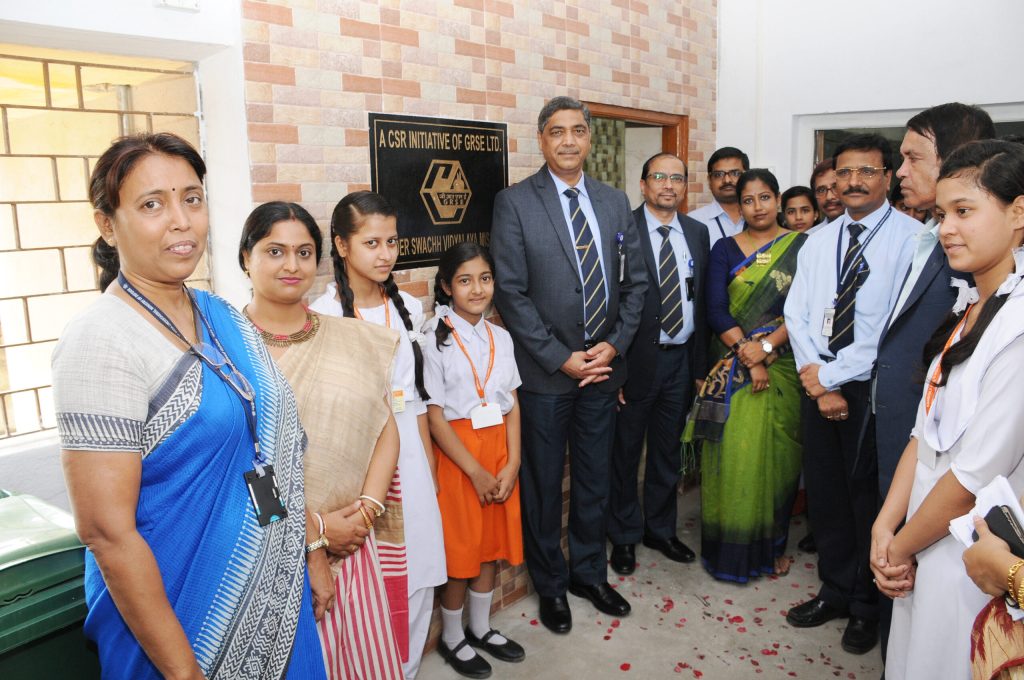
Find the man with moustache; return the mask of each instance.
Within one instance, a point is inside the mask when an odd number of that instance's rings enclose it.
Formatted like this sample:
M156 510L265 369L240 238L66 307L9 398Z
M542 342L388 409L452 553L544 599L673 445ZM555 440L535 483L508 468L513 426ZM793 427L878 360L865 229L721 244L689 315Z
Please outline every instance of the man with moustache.
M905 272L893 310L880 336L872 386L872 407L868 414L861 456L877 455L879 504L884 501L900 458L910 438L921 396L921 378L925 369L922 358L924 345L949 313L956 299L956 289L950 285L951 277L958 275L951 270L938 238L939 223L932 217L916 235L911 266ZM937 180L942 160L959 146L970 141L995 137L995 127L989 115L979 107L949 102L925 110L910 118L900 151L903 160L896 173L906 206L927 212L934 209ZM884 660L892 609L891 599L880 598L880 630Z
M810 234L842 215L845 209L836 190L836 179L832 159L830 158L816 164L812 172L810 183L823 220L806 232Z
M878 600L868 563L871 525L877 510L877 461L874 456L858 456L860 434L869 406L870 379L879 335L890 312L892 293L909 265L919 223L892 208L886 198L892 171L892 152L888 141L875 134L860 134L842 141L833 156L837 188L846 210L843 215L810 236L799 254L797 270L785 307L786 323L806 397L801 406L804 469L810 522L817 542L821 588L816 597L789 610L786 620L795 627L812 627L849 615L841 646L850 653L867 653L877 642Z
M613 453L608 534L613 546L610 558L611 568L619 574L632 574L636 564L635 545L639 542L676 562L693 562L696 554L676 537L677 487L680 477L680 439L695 380L704 377L707 361L708 331L705 318L704 275L709 255L709 237L704 224L677 212L686 195L687 168L680 158L670 153L660 153L645 161L639 185L645 202L633 212L643 252L649 282L639 328L626 356L630 374L620 392ZM645 438L647 447L642 509L638 492L638 469Z
M714 152L707 163L709 189L714 197L713 203L688 213L690 217L705 224L709 234L709 240L711 247L718 239L737 235L744 227L736 190L736 183L742 173L749 169L749 159L745 153L734 147L722 147Z
M525 559L540 602L540 621L555 633L568 633L573 626L566 591L590 601L600 611L611 616L627 616L631 605L608 584L605 541L616 397L626 378L623 356L636 333L648 283L637 230L624 193L584 175L583 165L591 146L590 112L584 104L568 97L555 97L542 108L538 118L538 145L547 163L535 174L496 194L491 236L496 272L496 305L515 343L515 358L523 382L518 394L522 424L520 483ZM562 485L567 442L571 464L568 533L569 565L561 550Z

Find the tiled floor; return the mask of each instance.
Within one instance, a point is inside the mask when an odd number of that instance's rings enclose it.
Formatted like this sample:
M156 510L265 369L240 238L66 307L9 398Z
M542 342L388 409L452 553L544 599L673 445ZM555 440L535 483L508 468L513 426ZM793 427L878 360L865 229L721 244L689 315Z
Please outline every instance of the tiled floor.
M495 680L584 680L644 678L701 678L708 680L749 678L876 679L882 674L879 649L861 657L843 652L839 643L846 620L837 620L816 629L795 629L784 623L785 610L817 593L816 557L796 550L796 543L807 532L803 517L794 519L789 543L795 562L788 576L764 579L744 586L713 581L698 564L682 565L665 560L659 553L637 546L639 567L633 576L620 577L609 571L612 581L632 604L632 614L619 620L600 614L586 601L569 595L574 624L571 634L556 637L538 622L536 598L532 596L493 617L492 625L525 646L528 658L519 665L493 661ZM694 490L681 497L679 538L695 549L699 548L699 494ZM434 651L424 660L418 680L459 678Z

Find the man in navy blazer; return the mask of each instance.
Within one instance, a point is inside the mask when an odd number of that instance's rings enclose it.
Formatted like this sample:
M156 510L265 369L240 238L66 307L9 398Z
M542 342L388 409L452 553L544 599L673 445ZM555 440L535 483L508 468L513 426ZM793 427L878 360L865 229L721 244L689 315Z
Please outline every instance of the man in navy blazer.
M880 336L872 386L872 405L867 420L861 455L877 455L880 504L885 499L899 460L908 444L922 394L925 368L923 360L924 345L951 311L956 295L949 279L957 274L951 270L938 238L939 225L933 216L921 230L911 266L904 279L894 308ZM937 180L942 160L961 144L978 139L994 138L995 130L990 116L980 108L957 103L948 103L924 110L910 119L900 151L903 160L896 174L907 206L925 210L934 210ZM881 597L880 626L883 659L885 655L891 616L891 601Z
M496 265L496 305L514 341L517 365L523 382L519 392L522 426L521 496L525 558L540 604L540 621L553 632L566 633L572 628L566 591L587 599L602 612L617 617L630 612L629 603L608 585L605 545L610 464L617 392L626 379L625 353L638 327L647 281L637 231L625 193L583 175L583 163L590 149L590 114L585 105L568 97L556 97L547 103L538 117L538 144L547 164L535 174L496 195L490 242ZM569 564L561 551L562 486L567 442L571 468L568 532Z
M647 160L642 169L640 187L645 201L633 213L640 239L649 282L639 328L627 355L629 374L621 392L616 426L608 535L613 545L610 564L618 574L631 574L636 566L635 544L641 542L676 562L692 562L696 554L676 537L677 487L680 477L680 439L687 411L691 404L694 382L704 378L707 367L708 330L705 315L704 282L709 253L709 234L704 224L677 211L686 194L687 168L680 158L670 153L660 153ZM642 508L638 491L638 468L645 437L647 446Z

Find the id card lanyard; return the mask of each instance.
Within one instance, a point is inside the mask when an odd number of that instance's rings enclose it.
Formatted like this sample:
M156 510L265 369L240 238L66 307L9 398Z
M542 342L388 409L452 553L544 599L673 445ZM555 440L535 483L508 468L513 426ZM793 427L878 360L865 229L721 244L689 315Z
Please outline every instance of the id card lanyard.
M189 351L212 370L242 401L254 449L253 470L247 471L244 475L259 523L264 526L287 516L287 512L280 500L279 492L272 466L268 464L260 448L258 433L258 418L253 394L245 392L222 373L223 365L219 366L206 356L191 343L187 339L170 319L142 293L135 288L120 271L117 281L124 291L167 329L189 347ZM223 357L227 367L235 374L242 375L234 365L218 338L212 326L207 320L198 305L192 292L187 286L183 286L193 310L208 333L217 349Z
M480 429L502 423L500 409L497 403L488 404L485 395L485 387L492 374L495 358L495 344L492 329L484 322L488 334L489 348L489 357L487 371L482 384L475 366L464 344L449 318L445 317L443 321L449 329L458 346L468 361L473 376L475 388L482 404L471 411L471 421L474 429Z
M970 312L974 305L972 304L967 306L963 317L953 330L946 342L937 362L936 367L927 384L925 398L925 402L926 414L928 414L933 405L937 395L938 383L941 378L942 370L942 361L946 353L954 343L956 338L965 326Z
M866 265L865 253L868 246L892 213L893 209L891 204L886 212L864 240L857 258L849 264L844 272L842 265L842 249L843 229L839 230L836 249L836 291L831 305L825 308L821 332L824 337L829 338L833 335L833 327L839 295L850 275L859 275Z
M404 390L400 389L398 390L392 390L392 411L395 413L402 413L405 409ZM391 330L391 323L390 306L389 301L382 288L380 291L385 314L385 327ZM358 308L353 303L353 311L356 318L364 322L365 320Z

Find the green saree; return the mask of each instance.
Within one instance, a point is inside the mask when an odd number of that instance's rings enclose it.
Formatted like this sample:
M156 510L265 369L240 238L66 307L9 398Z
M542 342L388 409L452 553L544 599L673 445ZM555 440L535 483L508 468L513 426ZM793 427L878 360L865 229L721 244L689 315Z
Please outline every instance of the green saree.
M693 437L702 440L702 562L709 573L719 579L745 583L752 577L774 572L774 559L783 555L786 546L790 513L799 480L802 450L799 436L801 387L793 356L784 345L766 362L769 375L769 389L754 394L748 371L716 337L711 348L721 357L709 374L694 409ZM782 307L792 281L799 249L807 237L796 233L786 233L732 267L727 280L729 311L749 340L763 338L783 324Z

